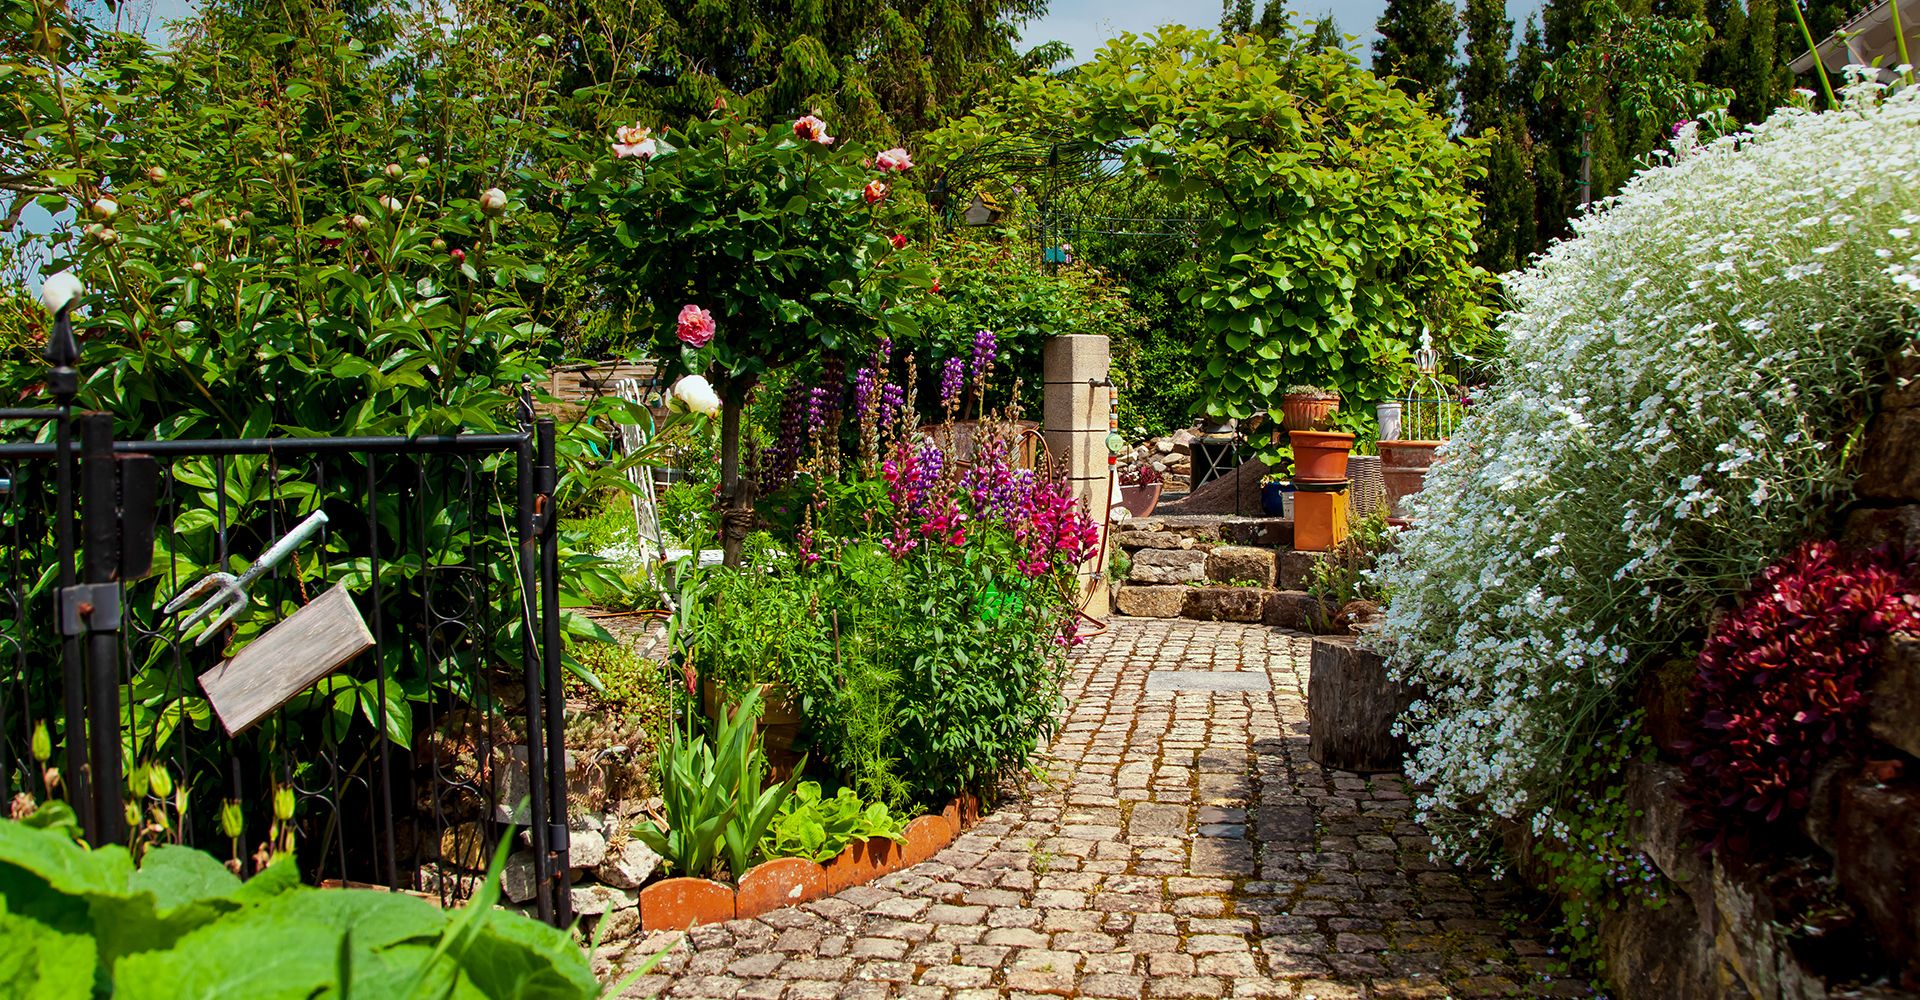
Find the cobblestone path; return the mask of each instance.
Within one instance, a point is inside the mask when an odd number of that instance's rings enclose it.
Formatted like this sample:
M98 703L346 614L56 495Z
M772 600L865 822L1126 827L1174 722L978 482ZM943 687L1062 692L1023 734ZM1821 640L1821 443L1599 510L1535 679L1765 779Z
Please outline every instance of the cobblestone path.
M1504 884L1432 863L1401 778L1330 772L1308 760L1305 705L1309 639L1262 626L1118 618L1076 653L1066 721L1046 757L1048 777L1000 806L933 860L830 898L745 920L645 938L611 959L617 965L671 946L669 958L625 995L800 1000L811 998L1183 997L1402 998L1587 996L1585 984L1547 978L1551 958L1537 927L1511 913Z

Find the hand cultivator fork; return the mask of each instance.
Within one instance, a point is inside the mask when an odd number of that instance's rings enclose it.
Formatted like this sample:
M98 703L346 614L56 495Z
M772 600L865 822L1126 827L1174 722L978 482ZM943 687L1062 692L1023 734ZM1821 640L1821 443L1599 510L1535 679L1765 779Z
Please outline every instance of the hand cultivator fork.
M201 632L194 645L202 645L243 611L249 605L248 586L313 536L329 520L324 512L317 510L279 540L238 578L227 572L209 573L175 596L163 609L163 614L171 615L201 595L212 594L177 626L182 637L198 622L218 609L226 609Z

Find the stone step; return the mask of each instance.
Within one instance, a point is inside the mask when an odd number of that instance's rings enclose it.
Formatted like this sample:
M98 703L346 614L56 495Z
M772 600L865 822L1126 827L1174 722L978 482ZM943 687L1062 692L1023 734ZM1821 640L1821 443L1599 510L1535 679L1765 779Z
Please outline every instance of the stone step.
M1303 591L1241 586L1158 585L1127 583L1115 592L1115 606L1119 614L1132 617L1170 618L1257 623L1304 632L1317 632L1315 625L1330 620L1334 609L1321 607L1311 595Z

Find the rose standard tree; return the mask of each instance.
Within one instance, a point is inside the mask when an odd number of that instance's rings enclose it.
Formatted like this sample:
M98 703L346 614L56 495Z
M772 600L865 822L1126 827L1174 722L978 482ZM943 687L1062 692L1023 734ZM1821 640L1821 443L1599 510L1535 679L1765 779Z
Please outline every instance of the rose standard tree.
M590 257L611 305L654 342L662 357L689 373L705 375L722 400L722 519L727 563L737 564L750 521L751 489L740 476L740 418L749 394L764 374L819 354L842 355L865 349L906 322L892 310L903 290L926 279L887 260L897 247L881 229L877 210L887 197L890 178L912 167L905 150L890 149L868 159L858 148L836 142L825 122L809 114L786 127L762 128L718 109L713 116L660 136L638 126L622 127L577 194L578 218L592 220L585 237Z

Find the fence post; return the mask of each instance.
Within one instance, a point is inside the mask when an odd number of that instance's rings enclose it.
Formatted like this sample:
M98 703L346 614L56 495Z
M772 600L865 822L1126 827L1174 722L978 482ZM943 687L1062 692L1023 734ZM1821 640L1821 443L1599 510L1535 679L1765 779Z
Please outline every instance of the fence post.
M119 632L121 617L119 574L121 560L117 466L113 452L113 417L101 412L81 416L83 533L85 541L85 585L67 592L77 619L63 624L83 628L87 637L87 711L95 826L88 833L95 844L122 843L126 836L122 799L122 748L119 719Z
M534 478L533 442L530 434L516 449L518 498L517 519L517 571L521 597L523 680L525 699L528 790L527 821L533 846L536 912L541 920L554 923L554 866L548 836L544 717L544 663L539 654L541 619L535 608L538 552L535 516L536 492ZM518 809L518 803L508 803L510 809Z
M55 511L54 526L57 566L54 616L62 638L61 666L65 725L64 735L65 763L63 778L69 800L91 838L98 832L86 766L86 697L85 644L81 635L64 627L64 597L77 583L75 524L76 512L73 479L74 465L72 403L77 394L79 347L71 329L71 302L56 313L54 327L42 355L51 367L46 387L56 406L54 471Z
M537 449L535 487L544 510L537 529L540 537L540 581L543 658L545 667L544 716L546 730L549 848L556 855L555 920L562 927L572 921L570 886L571 872L567 860L570 850L564 729L565 697L562 674L563 643L560 620L557 534L555 428L552 417L541 417L536 424Z

